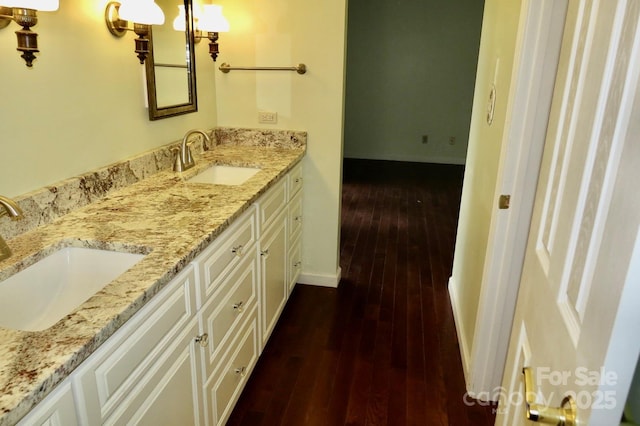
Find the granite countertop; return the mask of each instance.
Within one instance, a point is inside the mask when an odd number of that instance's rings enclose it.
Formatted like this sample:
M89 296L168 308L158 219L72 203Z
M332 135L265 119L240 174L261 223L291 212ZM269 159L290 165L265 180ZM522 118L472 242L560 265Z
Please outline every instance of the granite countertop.
M0 425L13 424L19 420L205 248L237 217L274 183L303 158L304 148L284 148L221 145L196 156L196 167L182 173L163 171L111 193L100 200L71 212L52 222L8 240L14 256L0 262L0 281L61 247L70 246L100 248L147 254L141 261L52 327L40 332L17 331L0 327ZM222 164L258 167L262 170L240 186L230 186L188 183L184 181L212 164Z

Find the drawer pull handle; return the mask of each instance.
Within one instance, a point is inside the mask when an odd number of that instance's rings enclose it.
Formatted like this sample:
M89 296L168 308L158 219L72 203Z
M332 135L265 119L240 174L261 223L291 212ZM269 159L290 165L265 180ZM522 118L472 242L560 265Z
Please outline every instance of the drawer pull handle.
M245 302L241 301L237 303L236 302L233 306L233 309L237 311L238 313L242 313L244 310L244 303Z
M269 249L266 249L260 252L261 256L266 258L269 254Z
M209 334L205 333L201 335L200 335L195 338L195 342L200 344L201 347L205 347L208 346L208 335Z
M240 257L243 255L243 245L239 245L237 246L232 248L231 251L233 253Z
M235 374L240 375L238 376L242 377L246 376L246 368L244 365L243 367L237 368L234 370Z

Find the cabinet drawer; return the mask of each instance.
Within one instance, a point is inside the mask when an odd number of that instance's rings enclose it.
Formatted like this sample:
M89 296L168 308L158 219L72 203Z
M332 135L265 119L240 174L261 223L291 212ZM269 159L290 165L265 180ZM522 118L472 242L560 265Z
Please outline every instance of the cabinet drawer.
M253 318L237 337L228 356L218 372L211 377L212 386L206 386L204 391L207 395L209 418L214 420L212 424L223 425L231 412L258 358L258 339L257 318Z
M287 199L286 188L286 179L282 179L265 194L257 202L258 206L260 225L260 229L264 231L270 224L281 210L286 206Z
M302 167L302 163L298 163L288 174L289 182L289 200L291 200L301 189L303 185Z
M88 413L91 418L106 419L122 402L129 392L139 384L165 352L167 347L172 344L177 336L195 316L195 274L193 266L188 266L179 276L157 295L80 366L77 377L85 399Z
M199 274L200 280L198 300L198 306L201 307L211 296L234 267L245 258L255 256L256 226L255 209L252 207L214 241L196 260L199 265Z
M292 200L289 205L289 210L288 239L290 240L297 239L302 229L303 218L302 203L302 192L298 192Z
M209 343L205 349L206 355L205 362L206 376L212 373L219 361L220 357L228 346L233 337L237 334L240 327L252 313L257 303L258 279L257 258L253 256L244 260L220 287L220 291L210 298L201 311L201 315L204 331L209 337Z
M288 290L290 294L298 279L301 272L302 266L302 255L300 238L296 238L298 239L294 240L289 251L288 260L289 264L287 269L288 277Z

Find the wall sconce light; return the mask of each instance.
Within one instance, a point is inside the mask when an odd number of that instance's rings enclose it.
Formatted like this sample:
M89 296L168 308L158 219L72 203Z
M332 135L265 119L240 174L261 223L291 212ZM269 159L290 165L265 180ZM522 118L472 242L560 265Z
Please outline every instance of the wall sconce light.
M128 31L133 31L139 36L135 40L135 52L136 52L141 64L143 64L149 52L149 41L148 37L149 33L150 25L162 25L165 19L164 14L159 6L152 0L123 0L120 2L116 1L112 1L107 4L105 11L105 21L110 33L117 37L122 37ZM133 29L128 27L128 21L133 22Z
M37 44L37 34L29 29L37 24L37 11L54 11L58 9L59 5L59 0L0 0L0 29L8 26L11 20L14 21L23 28L15 32L17 36L17 50L22 52L21 56L25 61L27 67L32 67L32 63L35 58L35 53L39 52Z
M217 41L219 37L219 32L229 32L229 23L223 15L222 12L222 6L216 5L204 5L202 13L198 20L196 27L199 32L207 32L207 38L210 40L209 45L209 52L214 62L215 62L219 53L219 47ZM196 39L198 40L205 37L201 33L196 35Z

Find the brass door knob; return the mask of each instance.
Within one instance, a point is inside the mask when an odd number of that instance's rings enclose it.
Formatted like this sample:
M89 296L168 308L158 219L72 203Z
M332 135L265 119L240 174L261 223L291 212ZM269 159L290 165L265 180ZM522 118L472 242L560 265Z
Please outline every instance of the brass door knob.
M576 404L572 396L568 395L563 399L561 407L550 407L542 405L536 403L537 392L534 383L532 371L530 367L524 367L523 372L526 409L525 415L528 420L541 423L562 426L576 426L576 421L577 409Z

